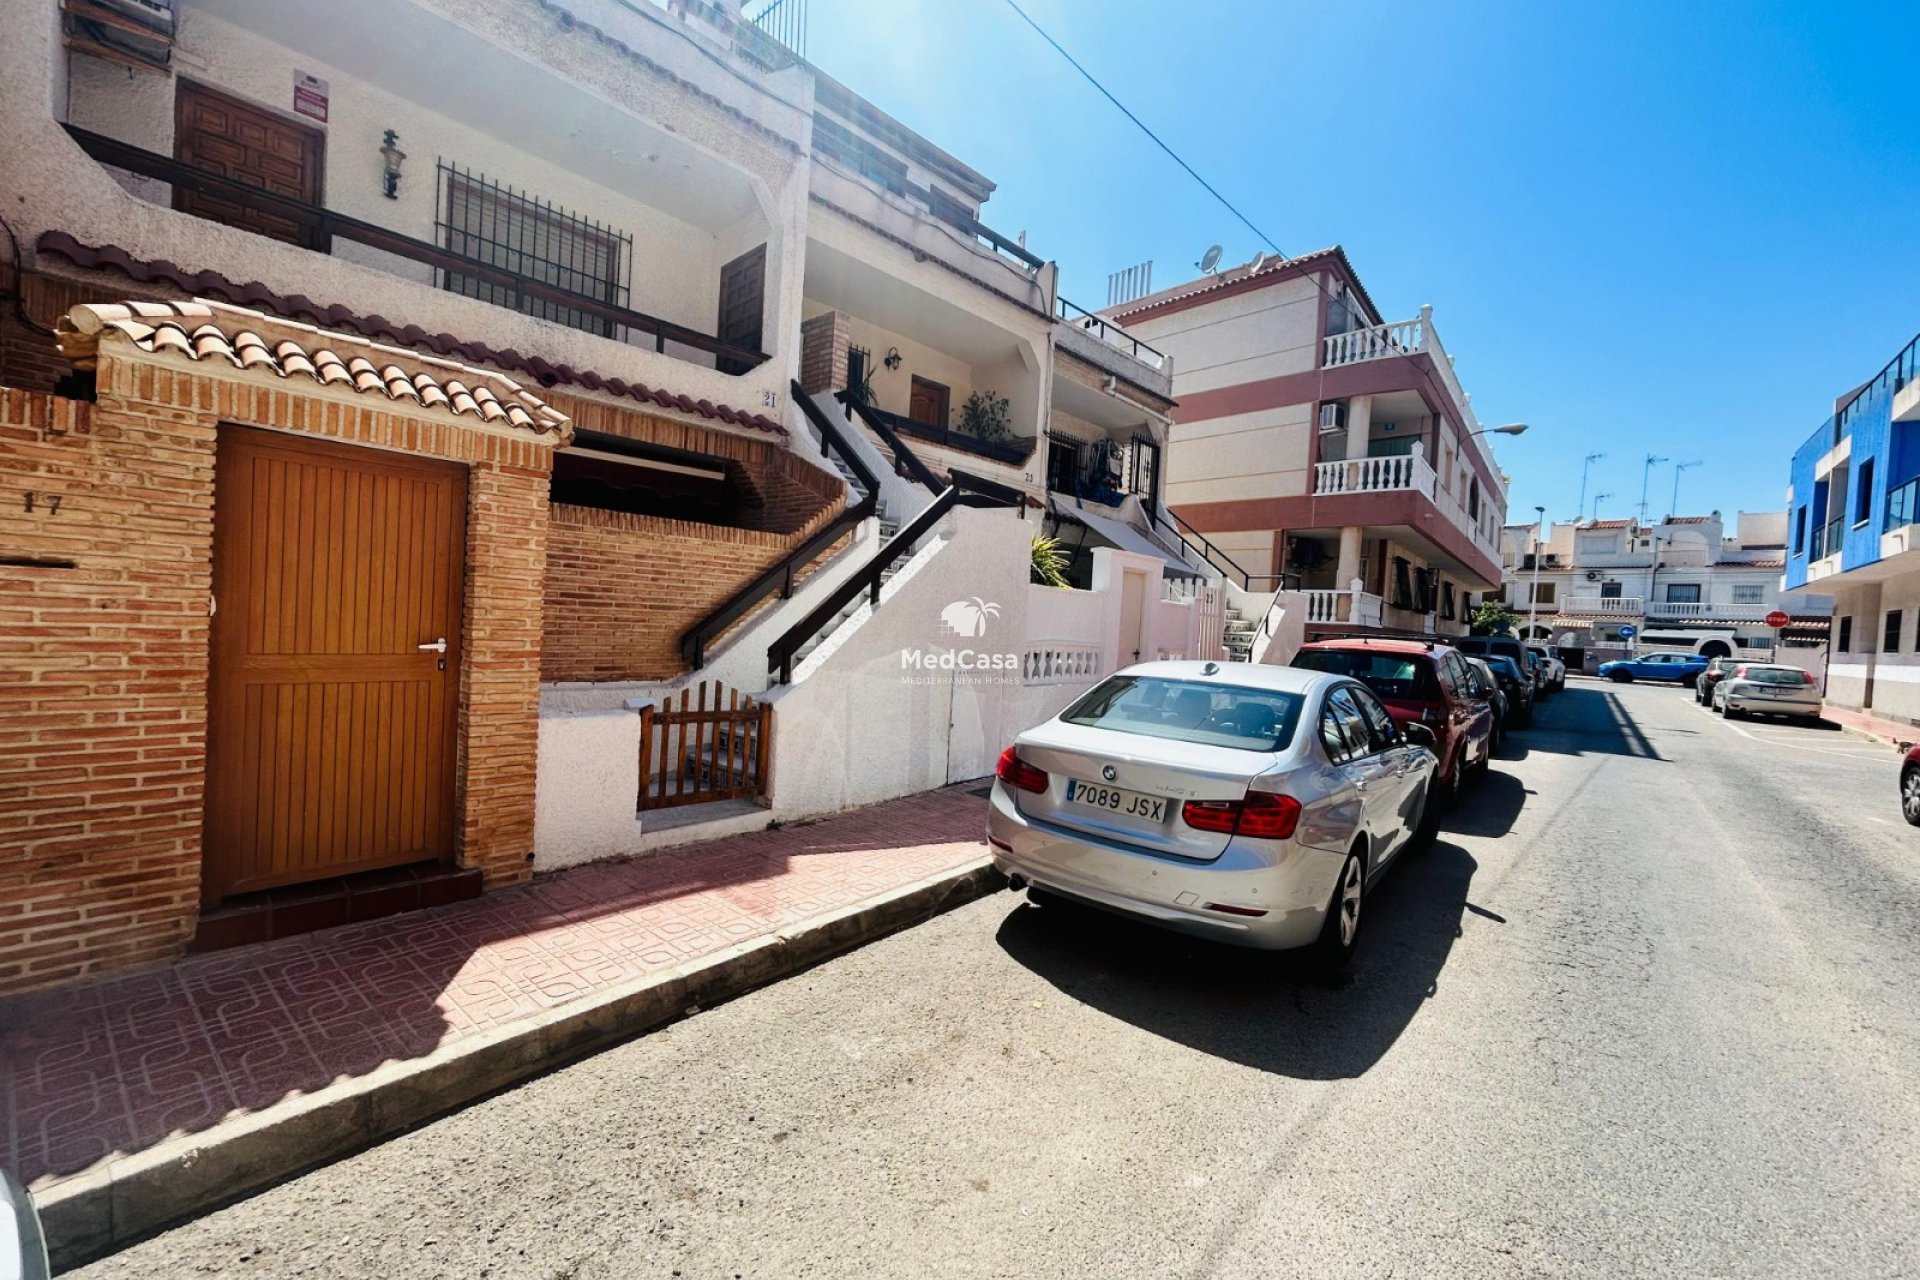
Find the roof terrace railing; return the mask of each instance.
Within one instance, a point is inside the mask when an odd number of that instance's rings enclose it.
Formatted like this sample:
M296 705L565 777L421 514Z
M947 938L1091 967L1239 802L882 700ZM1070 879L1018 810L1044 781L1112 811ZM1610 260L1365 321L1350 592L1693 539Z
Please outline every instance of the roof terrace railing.
M1098 314L1089 312L1059 295L1056 299L1055 314L1060 320L1090 333L1106 344L1129 353L1138 361L1156 369L1164 368L1166 358L1164 354L1149 344L1131 335L1118 325Z

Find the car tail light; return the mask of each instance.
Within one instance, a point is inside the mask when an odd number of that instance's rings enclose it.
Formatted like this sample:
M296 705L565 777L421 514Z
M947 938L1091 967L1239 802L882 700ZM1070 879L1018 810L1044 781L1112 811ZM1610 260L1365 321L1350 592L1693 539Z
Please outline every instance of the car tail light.
M1023 761L1017 756L1015 747L1009 746L1001 755L996 770L996 777L1014 788L1033 793L1043 793L1048 788L1049 778L1048 773Z
M1810 686L1816 682L1809 671L1801 672L1803 684Z
M1286 839L1293 835L1302 811L1300 803L1291 796L1255 791L1238 801L1188 801L1183 805L1182 818L1187 825L1198 830L1263 839Z

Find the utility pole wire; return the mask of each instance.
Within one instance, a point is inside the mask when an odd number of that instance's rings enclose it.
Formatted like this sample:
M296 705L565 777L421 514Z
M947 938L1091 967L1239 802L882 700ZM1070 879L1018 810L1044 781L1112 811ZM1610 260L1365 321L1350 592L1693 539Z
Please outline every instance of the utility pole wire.
M1005 0L1010 8L1053 48L1101 94L1190 176L1282 259L1289 257L1275 242L1254 224L1137 116L1118 99L1013 0Z

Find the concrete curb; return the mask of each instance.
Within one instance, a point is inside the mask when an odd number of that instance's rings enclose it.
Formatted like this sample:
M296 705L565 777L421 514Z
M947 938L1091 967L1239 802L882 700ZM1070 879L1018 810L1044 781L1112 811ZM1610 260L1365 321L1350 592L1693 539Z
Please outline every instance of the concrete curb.
M288 1177L360 1150L482 1098L706 1007L733 998L1005 887L1005 878L984 858L830 914L743 942L675 969L556 1008L543 1015L458 1042L424 1057L385 1064L373 1072L117 1159L103 1168L61 1182L35 1196L55 1267L62 1270L84 1264L173 1224L224 1205Z

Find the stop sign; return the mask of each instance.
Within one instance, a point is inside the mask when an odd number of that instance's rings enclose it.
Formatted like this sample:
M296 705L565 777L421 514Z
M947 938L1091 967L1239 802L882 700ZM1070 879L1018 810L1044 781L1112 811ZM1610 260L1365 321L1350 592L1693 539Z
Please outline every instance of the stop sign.
M1782 628L1789 623L1790 617L1785 611L1775 610L1768 613L1763 620L1766 625L1773 628Z

